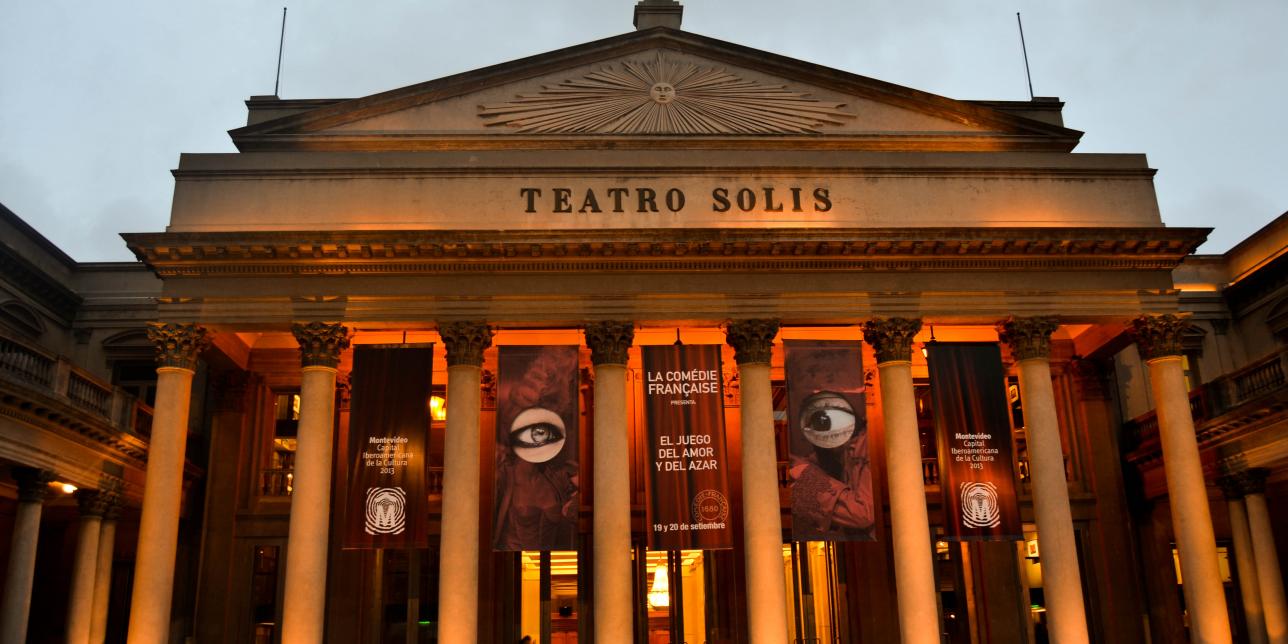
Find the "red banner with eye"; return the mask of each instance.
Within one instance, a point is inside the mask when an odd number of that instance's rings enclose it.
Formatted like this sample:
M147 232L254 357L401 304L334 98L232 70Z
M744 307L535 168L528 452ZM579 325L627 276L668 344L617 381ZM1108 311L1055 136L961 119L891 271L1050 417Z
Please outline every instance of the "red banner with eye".
M648 472L649 509L648 546L652 549L725 549L734 546L729 498L720 345L642 346L644 374L644 401L650 449Z
M861 343L854 341L789 340L784 342L786 384L788 392L787 426L790 443L788 472L791 479L793 541L873 541L879 504L874 502L866 412Z
M501 346L498 350L498 378L496 422L495 485L493 533L494 551L551 550L575 550L579 501L579 382L577 346Z
M426 458L430 417L428 406L432 383L432 345L362 346L355 348L351 377L352 391L348 452L346 527L341 546L346 549L404 548L426 548L428 544L426 472Z

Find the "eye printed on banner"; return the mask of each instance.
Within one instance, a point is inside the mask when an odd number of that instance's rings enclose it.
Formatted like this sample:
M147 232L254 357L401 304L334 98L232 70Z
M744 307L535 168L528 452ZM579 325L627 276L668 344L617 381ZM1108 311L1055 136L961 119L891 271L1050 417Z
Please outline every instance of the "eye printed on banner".
M827 449L837 448L848 442L855 432L856 418L852 405L839 394L831 391L823 391L810 396L804 402L799 421L802 434L812 445Z
M993 483L985 482L963 482L960 487L962 522L964 526L974 528L992 528L1000 525L1001 519L997 489Z
M403 532L405 525L406 494L402 488L393 488L373 487L367 489L365 531L369 534L399 534Z

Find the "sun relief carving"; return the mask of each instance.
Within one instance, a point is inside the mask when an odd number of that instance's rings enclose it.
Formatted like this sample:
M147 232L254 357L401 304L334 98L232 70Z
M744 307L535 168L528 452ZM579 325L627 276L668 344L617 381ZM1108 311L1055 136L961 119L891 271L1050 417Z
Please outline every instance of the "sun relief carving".
M746 80L724 70L673 60L660 52L650 61L626 61L618 65L610 65L575 80L567 80L543 88L536 94L520 94L510 102L480 106L479 115L491 126L508 126L522 133L549 134L789 134L817 133L820 126L838 125L855 116L842 110L843 103L821 101L785 87Z

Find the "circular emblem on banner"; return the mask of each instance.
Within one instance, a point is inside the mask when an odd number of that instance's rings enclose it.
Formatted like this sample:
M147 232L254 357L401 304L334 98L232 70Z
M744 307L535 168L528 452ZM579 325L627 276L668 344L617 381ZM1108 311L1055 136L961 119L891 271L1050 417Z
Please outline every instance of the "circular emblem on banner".
M395 487L389 488L372 487L367 489L365 509L365 530L367 534L375 535L384 534L399 534L403 532L405 525L406 494L403 489Z
M729 507L727 499L721 492L711 489L707 489L699 492L694 498L692 504L692 515L697 522L722 522L727 519Z
M976 528L992 528L1000 525L1000 511L996 486L988 482L966 482L961 484L960 491L962 522L965 527Z

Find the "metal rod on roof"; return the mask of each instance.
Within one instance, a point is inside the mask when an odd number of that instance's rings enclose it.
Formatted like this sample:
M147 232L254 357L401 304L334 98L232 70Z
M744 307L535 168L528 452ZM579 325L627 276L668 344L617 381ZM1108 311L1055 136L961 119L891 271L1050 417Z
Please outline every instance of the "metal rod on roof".
M283 12L281 24L281 30L279 38L279 53L278 57L274 91L274 96L279 96L280 79L282 58L284 45L284 34L286 18L287 8L283 6Z
M1031 102L1034 98L1034 95L1030 70L1023 30L1020 12L1016 13L1019 30L1024 60L1029 92Z

